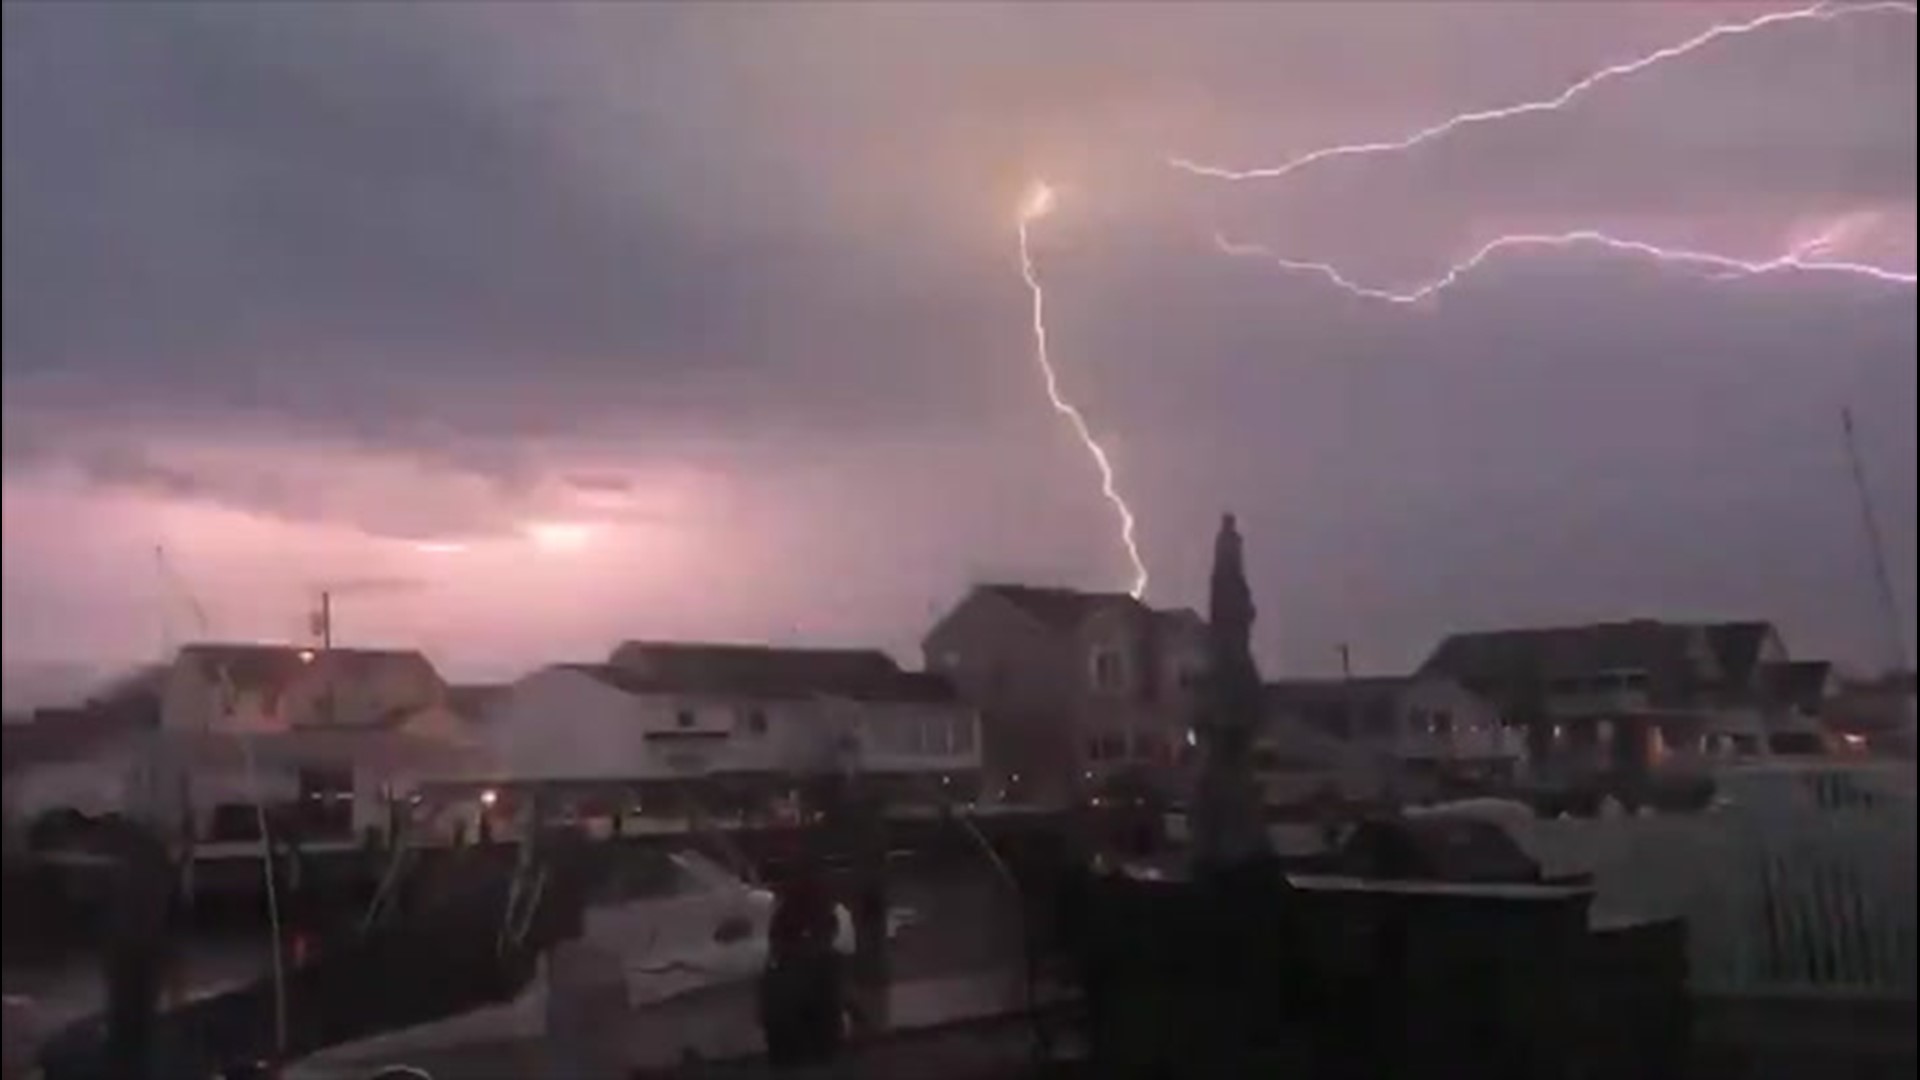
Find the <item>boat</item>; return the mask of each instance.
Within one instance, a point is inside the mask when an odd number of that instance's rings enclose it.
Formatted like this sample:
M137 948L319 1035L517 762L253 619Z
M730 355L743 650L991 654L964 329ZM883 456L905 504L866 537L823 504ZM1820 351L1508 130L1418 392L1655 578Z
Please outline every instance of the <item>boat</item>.
M765 966L774 897L699 852L638 849L623 853L586 900L579 937L558 943L543 956L531 978L511 998L455 1015L330 1046L288 1066L287 1080L360 1080L376 1070L428 1059L449 1049L480 1044L536 1045L547 1033L557 983L617 979L620 997L628 1009L642 1008L705 988L753 980ZM852 922L844 909L840 913L840 948L851 951Z
M386 902L358 932L319 946L307 961L233 989L183 1003L159 1016L154 1037L155 1075L176 1076L352 1076L372 1075L358 1063L403 1064L408 1056L477 1039L536 1038L546 1029L555 976L574 957L610 958L630 1006L656 1003L693 990L755 977L765 962L773 896L695 850L573 844L537 845L537 858L479 848L419 876L425 879L383 893ZM38 1059L45 1080L91 1080L110 1076L104 1019L95 1015L69 1025L43 1043ZM842 911L841 947L851 945L851 919Z

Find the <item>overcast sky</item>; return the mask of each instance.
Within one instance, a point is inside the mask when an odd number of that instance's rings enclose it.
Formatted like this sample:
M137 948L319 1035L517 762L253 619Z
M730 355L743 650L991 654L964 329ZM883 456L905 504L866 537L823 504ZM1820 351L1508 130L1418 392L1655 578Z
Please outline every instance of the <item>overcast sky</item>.
M1397 137L1459 111L1549 95L1583 75L1770 4L1235 4L328 5L8 4L4 40L4 646L7 662L140 660L188 637L293 639L319 586L333 585L342 642L423 644L454 676L508 673L640 635L884 645L909 658L934 613L984 578L1123 588L1128 569L1089 459L1041 394L1013 242L1020 193L1041 175L1062 187L1060 207L1034 234L1062 382L1112 452L1154 579L1150 602L1199 604L1218 513L1241 515L1269 671L1326 671L1343 640L1368 671L1406 667L1451 629L1638 616L1775 618L1795 651L1877 668L1892 659L1840 439L1839 408L1854 407L1910 635L1916 566L1914 288L1810 276L1728 281L1593 252L1511 254L1425 308L1386 306L1211 249L1215 229L1385 285L1415 285L1503 231L1594 228L1763 259L1837 226L1838 254L1911 271L1915 214L1915 23L1900 13L1773 28L1594 92L1565 112L1477 128L1411 153L1330 163L1277 182L1228 184L1170 170L1167 155L1265 165L1330 142Z

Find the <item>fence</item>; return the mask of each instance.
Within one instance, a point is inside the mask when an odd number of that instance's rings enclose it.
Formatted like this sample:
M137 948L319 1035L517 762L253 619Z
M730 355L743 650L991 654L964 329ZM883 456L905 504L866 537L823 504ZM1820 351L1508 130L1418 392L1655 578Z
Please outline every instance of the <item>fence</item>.
M1691 982L1696 992L1740 995L1783 992L1848 993L1911 998L1916 989L1916 821L1911 768L1888 783L1861 783L1831 769L1768 769L1724 786L1734 800L1710 814L1533 821L1516 828L1516 836L1551 874L1591 869L1596 884L1595 916L1600 922L1682 914L1689 920Z

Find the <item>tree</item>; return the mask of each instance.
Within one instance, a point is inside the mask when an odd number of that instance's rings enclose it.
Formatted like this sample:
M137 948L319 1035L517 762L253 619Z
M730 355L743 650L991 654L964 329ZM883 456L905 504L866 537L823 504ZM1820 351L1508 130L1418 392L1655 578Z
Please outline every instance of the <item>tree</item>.
M1233 514L1224 514L1216 540L1211 580L1209 616L1209 667L1199 728L1203 758L1194 807L1194 858L1198 867L1219 868L1258 859L1271 854L1251 762L1251 744L1261 722L1262 686L1249 641L1256 612L1245 576L1242 540Z

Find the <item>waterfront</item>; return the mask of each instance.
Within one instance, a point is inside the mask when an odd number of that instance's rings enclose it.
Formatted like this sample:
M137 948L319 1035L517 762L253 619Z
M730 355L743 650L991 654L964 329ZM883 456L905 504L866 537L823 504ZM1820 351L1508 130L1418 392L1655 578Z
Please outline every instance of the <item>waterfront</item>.
M937 858L908 856L890 862L889 895L894 933L889 957L892 979L920 987L908 1009L943 1011L966 994L979 992L971 981L985 975L1002 983L1018 970L1021 954L1020 909L1005 878L983 856L947 855ZM759 1036L747 984L683 994L640 1012L633 1028L637 1060L674 1060L686 1048L709 1054L752 1052ZM34 964L7 963L1 971L8 1000L6 1021L9 1063L24 1044L75 1019L97 1012L103 1001L100 958L78 947ZM177 985L186 996L199 996L267 975L268 955L265 927L255 918L247 925L195 930L184 946ZM476 1060L499 1060L482 1048L475 1051Z

